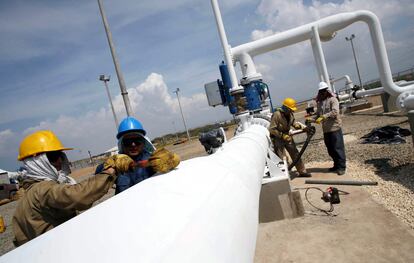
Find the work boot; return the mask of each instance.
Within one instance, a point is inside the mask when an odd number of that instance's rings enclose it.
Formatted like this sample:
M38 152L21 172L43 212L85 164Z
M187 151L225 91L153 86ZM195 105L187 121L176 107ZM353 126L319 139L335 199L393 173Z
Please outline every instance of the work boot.
M346 171L345 169L339 169L336 171L339 176L344 175Z
M311 177L311 174L306 172L302 172L304 173L299 173L297 177Z
M329 168L328 170L331 172L335 172L339 169L338 168L334 166L334 167Z

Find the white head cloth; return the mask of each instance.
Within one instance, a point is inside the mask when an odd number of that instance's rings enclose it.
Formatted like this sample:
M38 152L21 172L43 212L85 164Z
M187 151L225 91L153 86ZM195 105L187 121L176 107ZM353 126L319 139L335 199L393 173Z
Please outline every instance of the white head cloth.
M62 170L58 171L49 161L45 153L43 153L37 156L27 158L23 160L24 167L25 169L22 173L23 179L30 179L38 181L55 181L61 184L76 184L76 181L72 177L68 176L70 172L69 163L68 158L67 160L66 154L63 154L64 158L62 161Z

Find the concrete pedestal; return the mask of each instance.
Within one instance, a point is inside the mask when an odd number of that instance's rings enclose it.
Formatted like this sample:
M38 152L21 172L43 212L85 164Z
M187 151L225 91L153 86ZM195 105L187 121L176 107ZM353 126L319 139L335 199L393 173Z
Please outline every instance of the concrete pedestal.
M391 95L385 92L381 95L382 105L383 103L383 108L385 113L390 112L397 111L399 110L396 105L396 99L397 97Z
M288 218L294 218L299 217L304 215L304 210L303 205L299 191L292 191L291 193L289 180L282 180L284 181L279 181L267 183L262 185L260 196L259 211L259 223L265 223Z
M414 110L410 111L409 111L407 115L408 115L408 119L410 124L410 128L412 136L413 142L413 147L414 145Z

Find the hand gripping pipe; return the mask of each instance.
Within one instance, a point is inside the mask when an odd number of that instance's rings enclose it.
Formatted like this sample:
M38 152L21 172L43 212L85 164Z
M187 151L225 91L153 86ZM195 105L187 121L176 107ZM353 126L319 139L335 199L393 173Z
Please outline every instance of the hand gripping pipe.
M343 13L327 17L317 21L261 39L240 45L231 49L234 61L238 61L247 54L252 57L274 50L278 49L304 41L308 40L312 38L312 27L317 27L320 36L322 40L330 40L335 36L336 32L358 21L362 21L368 24L381 81L385 91L392 95L397 96L401 94L400 99L399 106L408 110L413 105L414 97L413 93L414 85L404 86L404 87L396 85L393 81L390 67L386 51L385 44L380 23L376 15L369 11L362 10L362 11Z
M37 263L60 262L124 262L253 262L254 258L258 223L259 196L269 142L268 131L264 126L252 125L247 129L226 143L221 150L212 155L184 161L172 172L146 180L90 209L18 248L2 256L0 262L28 262Z

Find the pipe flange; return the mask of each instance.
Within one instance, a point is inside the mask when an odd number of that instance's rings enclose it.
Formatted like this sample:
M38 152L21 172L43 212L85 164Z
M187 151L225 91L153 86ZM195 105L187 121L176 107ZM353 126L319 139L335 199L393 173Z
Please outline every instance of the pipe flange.
M400 94L397 98L396 102L396 106L400 109L406 111L414 110L414 90L409 90L411 91L406 91Z

